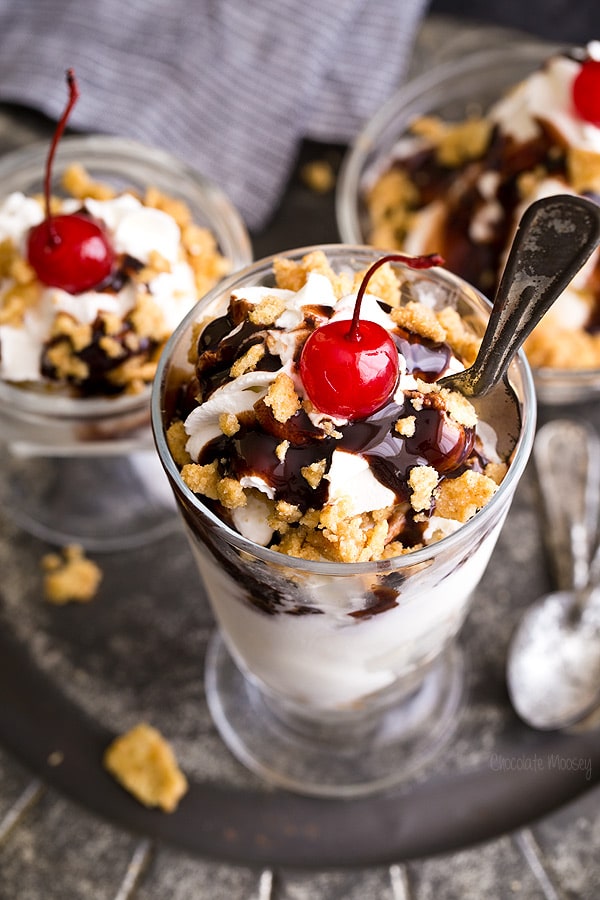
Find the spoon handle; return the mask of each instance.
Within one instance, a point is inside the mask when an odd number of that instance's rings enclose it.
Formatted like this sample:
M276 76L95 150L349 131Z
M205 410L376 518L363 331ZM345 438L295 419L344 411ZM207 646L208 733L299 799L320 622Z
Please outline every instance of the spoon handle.
M600 206L582 197L569 195L558 195L537 200L528 207L521 220L513 241L478 355L473 365L465 371L447 376L439 381L441 385L460 391L467 396L480 396L488 392L502 377L510 361L536 325L583 265L600 241Z
M567 419L556 419L542 426L536 436L533 452L544 513L544 538L557 589L581 591L588 585L590 578L590 558L595 547L600 509L600 439L592 427L586 423Z

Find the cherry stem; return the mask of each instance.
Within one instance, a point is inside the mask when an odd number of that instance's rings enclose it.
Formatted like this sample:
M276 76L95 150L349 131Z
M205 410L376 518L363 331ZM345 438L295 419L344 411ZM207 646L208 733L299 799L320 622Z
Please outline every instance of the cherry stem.
M382 257L370 266L363 278L357 294L353 316L350 327L347 334L347 339L356 341L359 340L360 312L363 297L370 279L376 270L381 266L388 262L398 262L403 263L412 268L419 269L424 269L444 264L444 258L437 253L421 256L408 256L401 254L390 254Z
M66 78L69 91L68 102L62 115L58 122L51 144L46 163L46 169L44 183L44 191L46 215L48 226L48 243L57 244L59 240L53 225L53 218L51 212L51 172L56 149L64 131L68 119L73 108L79 97L79 91L75 76L74 70L70 67L66 72Z

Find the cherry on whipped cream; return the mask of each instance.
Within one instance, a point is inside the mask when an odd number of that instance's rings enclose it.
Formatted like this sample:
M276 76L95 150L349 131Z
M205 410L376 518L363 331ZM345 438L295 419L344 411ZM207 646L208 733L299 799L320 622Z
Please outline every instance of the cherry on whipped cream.
M593 125L600 128L600 60L588 59L581 66L580 70L574 80L572 91L574 105L579 117Z
M116 256L103 226L84 212L56 215L51 213L50 191L52 166L56 149L70 114L79 96L79 92L73 69L68 69L66 75L69 94L67 105L57 125L47 158L44 185L45 219L30 230L27 242L27 259L41 282L47 286L60 288L74 295L96 287L106 281L111 274Z
M443 264L443 259L437 254L411 257L400 254L390 254L380 258L367 271L358 290L352 320L337 320L321 326L312 333L304 344L300 360L300 376L308 398L316 409L330 416L352 420L366 417L383 407L395 390L399 375L398 353L395 342L383 326L371 321L360 319L361 303L369 281L376 270L387 262L401 262L412 268L426 268Z

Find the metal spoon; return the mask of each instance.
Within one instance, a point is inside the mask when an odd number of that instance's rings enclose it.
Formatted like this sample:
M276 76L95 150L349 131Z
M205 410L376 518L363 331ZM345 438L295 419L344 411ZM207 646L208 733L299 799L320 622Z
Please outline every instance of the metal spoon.
M533 454L543 501L545 526L544 535L559 591L542 598L527 611L513 635L507 659L507 681L510 698L516 711L524 721L538 729L548 730L566 727L584 719L600 705L600 548L596 549L591 565L590 556L595 545L600 505L600 439L590 426L570 420L555 420L540 428L535 441Z
M557 195L541 199L531 204L523 215L513 241L477 358L469 369L440 378L440 385L459 391L469 397L483 397L502 379L510 361L536 325L583 265L600 241L600 206L584 198L571 195Z

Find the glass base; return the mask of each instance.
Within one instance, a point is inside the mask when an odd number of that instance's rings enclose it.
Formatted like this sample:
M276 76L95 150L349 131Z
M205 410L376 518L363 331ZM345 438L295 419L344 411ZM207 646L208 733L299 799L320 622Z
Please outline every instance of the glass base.
M317 722L283 708L270 697L266 696L239 671L219 633L215 631L207 651L205 685L210 712L223 741L240 762L270 783L305 795L339 797L354 797L396 787L413 775L435 756L451 736L456 726L463 695L463 661L458 647L452 646L434 665L411 695L391 705L366 713L356 710L332 721L324 714Z
M5 459L0 476L0 500L13 521L27 532L45 541L61 544L77 543L92 552L109 552L132 549L163 537L177 527L179 522L174 501L166 477L154 450L148 449L124 456L88 457L42 457L21 460L9 457Z

